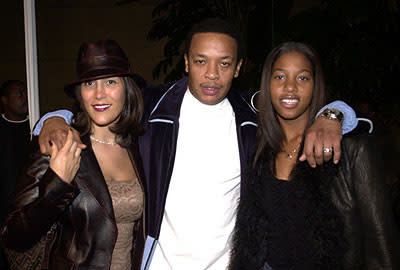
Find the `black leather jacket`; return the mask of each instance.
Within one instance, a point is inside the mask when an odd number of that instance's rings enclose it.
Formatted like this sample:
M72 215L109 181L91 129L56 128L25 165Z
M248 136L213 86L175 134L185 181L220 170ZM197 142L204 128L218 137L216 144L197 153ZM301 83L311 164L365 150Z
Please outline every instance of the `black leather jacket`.
M59 225L55 244L50 252L49 269L59 270L68 269L110 269L112 254L118 233L111 198L106 184L90 144L90 140L86 137L81 140L88 146L86 150L82 151L80 168L71 184L63 182L49 167L49 157L41 155L38 151L34 154L31 164L19 182L17 193L13 204L13 208L2 228L2 237L5 245L9 248L18 251L26 250L36 243L49 229L55 221ZM132 262L132 269L139 269L144 245L143 218L135 223ZM143 175L137 145L133 145L127 150L143 188L146 186L142 184Z
M400 252L399 248L400 240L398 229L395 223L385 181L385 170L379 145L371 135L361 135L346 137L342 140L342 154L340 162L336 168L332 165L334 173L330 175L326 175L319 181L330 181L326 187L327 201L334 206L336 218L339 218L343 233L338 240L346 243L345 247L339 260L339 267L333 268L326 265L320 269L369 269L373 270L388 269L400 269ZM241 189L241 195L236 224L231 261L229 269L252 270L265 269L267 249L266 240L266 227L268 222L260 202L263 196L260 192L268 165L258 165L269 161L261 160L242 182ZM304 176L306 180L312 177L312 172ZM340 247L334 246L333 250Z

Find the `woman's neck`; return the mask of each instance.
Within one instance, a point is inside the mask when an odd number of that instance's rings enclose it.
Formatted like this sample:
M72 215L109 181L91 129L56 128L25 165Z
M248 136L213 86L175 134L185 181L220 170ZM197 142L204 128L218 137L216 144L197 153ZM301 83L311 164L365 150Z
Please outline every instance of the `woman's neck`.
M307 123L304 119L298 118L294 120L287 120L281 119L279 120L285 136L282 146L281 152L277 153L274 164L275 168L275 176L279 179L285 180L289 180L294 167L296 166L299 155L299 151L304 135Z
M307 124L307 119L303 118L303 119L288 120L280 119L281 126L283 130L286 139L284 140L284 144L291 144L294 142L299 143L299 138L303 138Z
M116 138L116 135L112 132L110 131L109 127L103 127L93 126L92 128L92 132L91 136L95 138L104 142L114 143Z

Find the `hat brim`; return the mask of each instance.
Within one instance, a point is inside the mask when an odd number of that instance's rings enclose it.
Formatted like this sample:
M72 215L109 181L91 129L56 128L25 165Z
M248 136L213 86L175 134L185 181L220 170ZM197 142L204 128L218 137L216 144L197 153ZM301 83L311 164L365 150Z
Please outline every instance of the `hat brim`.
M121 72L121 70L109 69L100 69L102 70L97 70L93 71L89 74L86 74L85 78L80 79L67 84L64 86L64 90L67 95L71 97L75 97L74 89L76 85L86 81L98 80L103 78L114 77L129 76L133 77L135 75L131 72Z

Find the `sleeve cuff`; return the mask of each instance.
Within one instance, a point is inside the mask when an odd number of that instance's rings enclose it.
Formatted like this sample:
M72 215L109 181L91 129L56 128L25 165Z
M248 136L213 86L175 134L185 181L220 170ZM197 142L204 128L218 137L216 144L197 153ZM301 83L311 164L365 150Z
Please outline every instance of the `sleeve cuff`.
M358 120L356 117L355 111L348 105L345 102L341 101L335 101L331 103L330 103L325 106L318 112L316 117L318 117L325 109L330 108L334 108L342 112L344 117L343 119L342 126L342 134L345 134L350 132L356 128L358 124Z
M45 201L51 205L55 205L60 211L64 211L67 207L79 193L79 189L75 183L67 183L61 180L55 172L49 167L39 184L40 193L43 193L43 197Z
M58 110L56 111L47 113L42 117L40 119L35 126L33 133L34 136L38 136L40 133L43 126L44 121L52 117L60 117L64 119L67 123L68 124L70 124L73 116L72 112L71 112L67 110Z

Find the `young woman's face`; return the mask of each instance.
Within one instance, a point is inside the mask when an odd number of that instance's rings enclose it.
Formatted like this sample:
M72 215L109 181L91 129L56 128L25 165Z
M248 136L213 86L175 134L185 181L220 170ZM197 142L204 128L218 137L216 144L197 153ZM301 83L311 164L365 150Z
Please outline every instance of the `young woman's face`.
M308 119L309 107L313 96L314 80L312 72L312 67L310 61L302 54L296 51L291 51L280 56L275 62L272 68L270 87L272 104L280 120L294 120L299 118Z
M83 82L81 85L81 95L83 104L91 120L93 125L100 127L104 127L112 125L119 119L124 103L126 94L124 82L122 77L110 77L107 78Z

